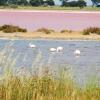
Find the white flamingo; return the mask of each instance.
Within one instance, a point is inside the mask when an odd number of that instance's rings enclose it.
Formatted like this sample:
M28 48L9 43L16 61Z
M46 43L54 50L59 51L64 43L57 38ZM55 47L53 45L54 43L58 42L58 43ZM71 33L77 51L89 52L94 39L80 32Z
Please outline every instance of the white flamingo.
M81 51L77 49L77 50L74 51L74 53L77 57L78 56L81 54Z
M57 52L59 52L63 51L63 47L57 47Z
M34 48L36 48L36 45L29 43L29 47Z
M50 48L49 51L52 52L56 52L56 48Z

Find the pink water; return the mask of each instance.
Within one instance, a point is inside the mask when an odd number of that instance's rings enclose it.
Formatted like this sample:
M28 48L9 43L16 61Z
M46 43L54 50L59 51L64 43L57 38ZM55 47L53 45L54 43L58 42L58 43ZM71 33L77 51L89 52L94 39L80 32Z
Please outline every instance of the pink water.
M30 31L37 30L35 29L43 27L50 28L57 30L65 29L65 28L73 30L81 30L88 27L93 26L95 26L100 27L100 13L74 13L76 12L72 13L65 13L55 12L57 13L53 12L17 12L19 11L15 12L5 11L0 11L0 25L7 24L17 25L21 27L27 28Z

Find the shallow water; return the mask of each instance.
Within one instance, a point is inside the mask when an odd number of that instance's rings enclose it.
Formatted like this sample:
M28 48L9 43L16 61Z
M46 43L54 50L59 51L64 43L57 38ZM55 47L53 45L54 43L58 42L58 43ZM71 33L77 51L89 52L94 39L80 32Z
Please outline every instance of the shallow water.
M64 67L71 72L73 77L76 82L77 83L82 84L86 83L87 80L92 77L99 78L100 76L100 41L81 41L62 40L58 40L40 39L36 39L32 40L12 40L14 41L8 40L0 40L0 51L4 51L3 49L6 48L4 53L5 55L9 55L14 59L15 57L19 55L19 56L16 62L16 68L22 69L20 68L25 68L25 70L31 70L32 64L34 65L33 68L33 70L37 68L44 67L47 65L52 65L50 66L51 68L49 69L55 70L53 71L60 69L58 68ZM53 47L55 48L58 46L63 46L64 49L63 52L57 53L51 53L49 50L49 48ZM81 51L81 55L78 57L77 58L74 54L74 52L77 48L78 49ZM35 44L38 47L34 49L29 47L29 43ZM12 55L10 55L11 53L12 52L13 52Z
M63 29L67 29L65 28L72 30L81 30L83 29L91 26L92 27L100 27L100 13L73 13L75 12L71 13L65 12L66 13L54 12L25 12L15 11L17 12L11 11L12 12L8 11L6 12L0 11L0 25L8 24L17 25L21 27L27 28L30 31L32 31L42 27L51 28L57 30L57 31Z

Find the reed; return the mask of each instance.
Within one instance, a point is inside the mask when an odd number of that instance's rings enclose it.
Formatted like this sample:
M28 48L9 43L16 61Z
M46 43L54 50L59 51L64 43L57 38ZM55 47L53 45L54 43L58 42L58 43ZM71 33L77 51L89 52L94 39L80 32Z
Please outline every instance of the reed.
M61 73L61 76L57 79L56 79L50 75L49 76L46 72L43 76L40 77L36 76L32 76L28 78L24 77L25 76L21 77L14 76L14 75L10 73L9 77L6 78L8 79L4 79L2 83L0 85L0 100L93 100L99 100L100 98L100 88L94 87L91 86L91 85L84 89L78 88L74 85L73 81L68 77L66 77L64 73Z

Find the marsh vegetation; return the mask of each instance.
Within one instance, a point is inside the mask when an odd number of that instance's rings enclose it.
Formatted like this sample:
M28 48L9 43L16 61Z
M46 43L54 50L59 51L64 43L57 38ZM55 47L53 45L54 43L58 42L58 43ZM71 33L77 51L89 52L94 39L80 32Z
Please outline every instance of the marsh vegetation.
M100 35L100 28L98 27L90 27L83 30L83 35L85 35L96 34Z
M19 26L9 25L8 25L4 24L6 25L0 26L0 31L1 31L5 33L9 33L20 32L27 32L27 29L21 28Z

